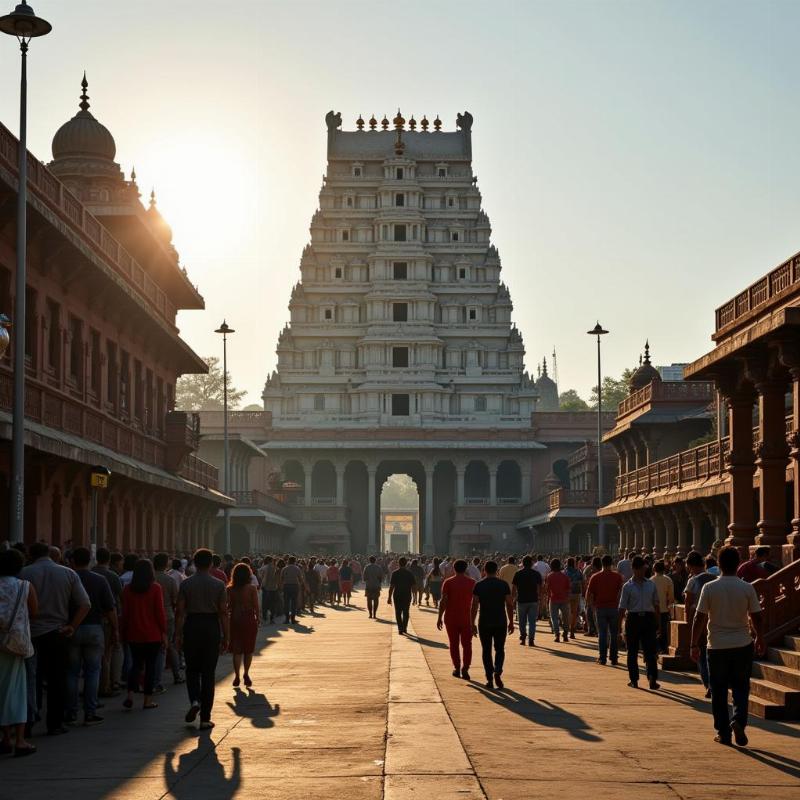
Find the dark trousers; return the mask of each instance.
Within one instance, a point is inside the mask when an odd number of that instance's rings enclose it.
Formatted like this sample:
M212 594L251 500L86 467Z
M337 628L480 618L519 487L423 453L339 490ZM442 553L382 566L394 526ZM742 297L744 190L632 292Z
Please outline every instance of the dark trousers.
M276 613L278 594L277 590L266 589L262 589L262 620L274 620Z
M626 617L625 632L627 647L627 664L630 682L636 683L639 679L638 653L641 646L646 666L646 672L648 679L652 682L656 681L658 676L657 660L656 619L654 613L646 613L641 615L636 613L628 613Z
M663 653L667 653L670 641L670 628L671 618L669 612L661 612L660 617L660 628L658 636L658 642L659 650Z
M393 601L395 608L395 615L398 628L401 633L405 633L408 627L411 601L411 596L398 598L395 594Z
M219 653L221 635L218 614L191 614L186 618L183 631L183 645L186 668L186 684L190 702L200 704L200 721L209 721L214 700L215 674Z
M728 708L728 689L731 691L733 707L733 720L743 727L747 726L750 682L754 648L752 644L740 648L712 649L707 650L709 676L712 698L712 710L715 728L720 735L729 738L731 721Z
M48 732L61 727L64 721L66 701L66 681L68 669L69 639L55 630L32 639L36 657L36 699L37 709L41 711L45 683L47 687L46 725Z
M152 695L154 688L156 665L161 653L161 642L129 642L132 660L128 676L127 687L129 691L137 691L139 687L139 678L144 667L144 677L143 694Z
M482 659L487 681L495 675L502 675L505 655L505 644L508 628L504 625L500 626L492 625L479 625L478 632L482 650Z
M295 584L284 585L283 593L284 599L284 610L285 618L287 622L295 619L297 612L299 590L299 586Z

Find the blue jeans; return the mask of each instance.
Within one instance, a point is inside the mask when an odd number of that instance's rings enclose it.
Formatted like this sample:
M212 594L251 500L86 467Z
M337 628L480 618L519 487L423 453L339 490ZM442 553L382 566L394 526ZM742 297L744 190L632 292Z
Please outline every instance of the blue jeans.
M530 641L535 640L536 626L536 621L538 617L538 602L533 602L518 603L518 619L520 640L526 639L526 630L529 630L528 636Z
M598 608L594 609L599 636L598 640L599 656L602 662L606 661L610 643L610 656L612 662L616 662L618 658L619 612L616 606L612 608Z
M299 586L295 584L289 584L284 586L283 590L284 598L284 611L286 621L294 620L297 612L299 590Z
M569 602L557 603L551 601L550 606L550 616L553 632L557 637L559 634L559 620L565 636L567 636L569 631Z
M105 641L102 625L92 624L79 626L69 641L67 684L67 712L77 716L78 708L78 687L80 674L82 669L84 678L83 704L85 715L94 715L97 709L99 684Z
M702 682L706 689L710 689L709 664L707 650L707 645L703 642L700 646L700 657L698 661L698 667Z

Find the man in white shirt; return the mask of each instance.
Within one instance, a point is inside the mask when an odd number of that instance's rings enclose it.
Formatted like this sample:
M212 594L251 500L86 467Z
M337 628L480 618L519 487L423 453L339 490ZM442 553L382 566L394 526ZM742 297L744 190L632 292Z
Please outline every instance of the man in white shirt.
M700 638L707 623L708 640L707 652L713 716L717 742L730 746L732 736L738 746L747 746L748 740L745 730L747 724L751 669L754 653L762 656L765 648L762 632L762 610L753 586L735 575L741 559L737 549L725 546L718 554L718 563L721 573L720 577L702 586L692 626L691 656L696 662L700 656ZM729 719L728 690L730 686L733 706L733 720ZM755 630L755 643L750 629Z
M471 578L477 582L477 581L481 580L480 561L480 557L475 556L472 561L468 566L466 572L467 576Z

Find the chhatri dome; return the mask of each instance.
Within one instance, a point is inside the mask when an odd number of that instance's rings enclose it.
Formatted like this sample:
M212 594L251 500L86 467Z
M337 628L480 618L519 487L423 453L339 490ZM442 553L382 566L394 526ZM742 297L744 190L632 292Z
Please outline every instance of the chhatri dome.
M629 385L631 393L647 386L653 381L660 382L662 379L660 373L652 365L650 360L649 345L649 341L645 343L644 358L637 370L632 374Z
M52 141L52 152L54 161L64 158L99 159L113 162L116 154L116 147L114 139L109 130L96 119L89 110L89 105L87 92L88 84L85 73L81 82L82 90L78 113L58 129Z
M559 405L558 390L555 381L548 376L546 358L544 358L542 364L542 371L535 383L536 388L539 394L539 399L536 407L538 411L555 411L559 410Z

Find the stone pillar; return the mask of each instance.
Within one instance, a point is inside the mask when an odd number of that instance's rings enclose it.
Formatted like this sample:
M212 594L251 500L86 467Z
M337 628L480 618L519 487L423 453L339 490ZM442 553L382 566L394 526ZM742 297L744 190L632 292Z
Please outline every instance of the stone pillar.
M376 465L367 464L368 478L368 552L373 553L377 552L379 548L376 532Z
M755 462L753 450L752 417L754 394L749 390L741 390L730 393L727 397L729 424L729 450L726 456L728 472L731 476L730 487L730 520L726 544L737 547L745 554L753 543L756 528L753 510L753 477L755 470Z
M787 564L800 557L800 367L792 369L792 391L793 397L792 430L789 441L791 448L790 452L793 472L793 509L791 525L792 529L784 546L783 563Z
M336 472L336 505L340 506L344 505L344 480L345 466L338 462L334 465Z
M530 502L531 492L531 471L521 471L521 503L525 504Z
M668 506L660 510L660 514L665 531L665 542L664 544L665 552L674 555L677 549L678 537L678 527L676 518Z
M704 552L701 535L702 529L702 525L705 515L701 508L690 504L688 511L689 520L692 528L692 536L691 549L700 552L704 557L707 553Z
M457 505L461 506L465 505L465 475L466 467L462 464L456 464L457 501Z
M659 558L663 557L666 546L666 528L663 517L658 510L654 510L650 515L653 532L653 552L655 557Z
M434 478L435 464L431 463L424 464L425 472L425 520L423 530L423 542L422 549L424 554L432 555L435 551L433 530L434 524Z
M630 544L632 549L638 552L642 546L642 528L638 516L635 514L631 514L630 519L631 531L632 535Z
M681 505L670 507L674 517L677 531L676 551L685 557L688 553L689 549L688 542L688 518L685 508Z
M774 556L780 556L787 537L785 483L787 466L789 462L789 448L786 441L784 399L787 387L783 380L769 380L756 384L759 400L759 439L756 464L759 470L759 496L760 518L757 524L756 544L770 546Z
M302 463L304 474L304 502L305 506L311 506L312 490L312 481L313 465L307 462Z
M497 470L498 468L496 464L489 464L490 501L490 505L495 506L497 503Z

